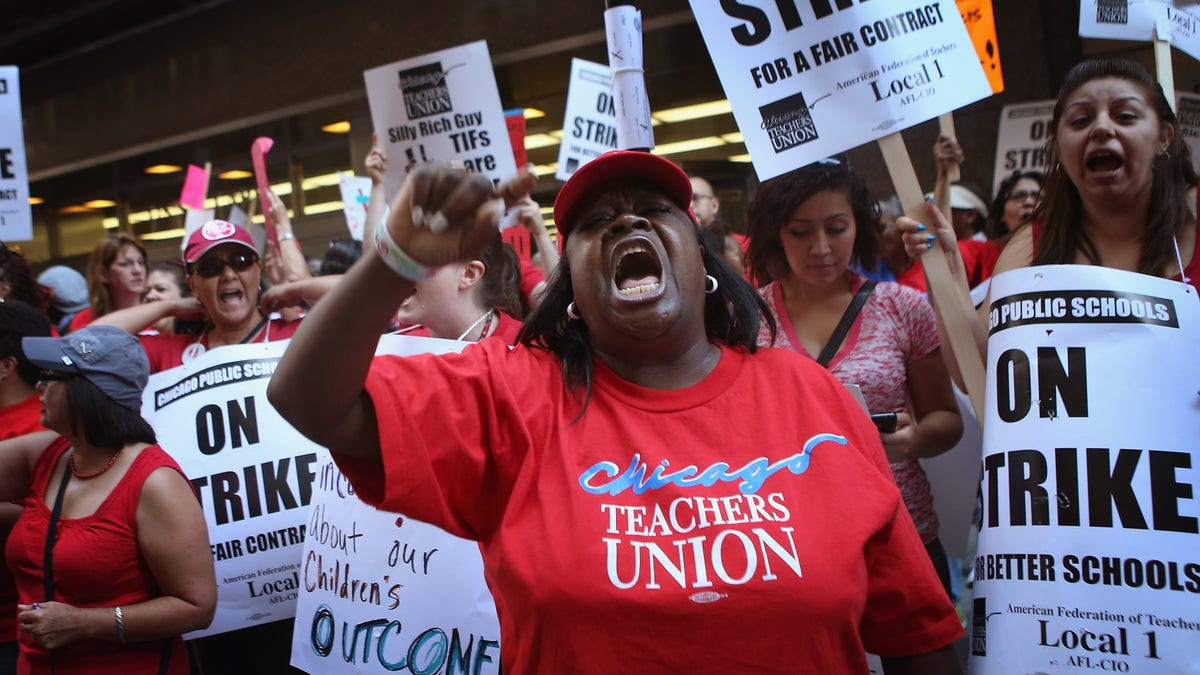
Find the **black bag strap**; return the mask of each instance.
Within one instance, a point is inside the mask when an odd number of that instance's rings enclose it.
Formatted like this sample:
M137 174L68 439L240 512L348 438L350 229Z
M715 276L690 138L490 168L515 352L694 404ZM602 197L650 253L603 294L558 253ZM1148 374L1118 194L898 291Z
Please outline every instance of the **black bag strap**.
M54 599L53 560L53 549L56 542L57 527L60 517L66 488L71 475L70 464L68 459L62 478L48 524L44 555L44 600L49 601Z
M850 328L876 285L876 281L868 279L862 284L844 313L839 323L818 357L817 361L822 367L826 367L841 346Z
M170 665L173 639L167 638L164 642L164 646L158 672L159 675L167 675Z

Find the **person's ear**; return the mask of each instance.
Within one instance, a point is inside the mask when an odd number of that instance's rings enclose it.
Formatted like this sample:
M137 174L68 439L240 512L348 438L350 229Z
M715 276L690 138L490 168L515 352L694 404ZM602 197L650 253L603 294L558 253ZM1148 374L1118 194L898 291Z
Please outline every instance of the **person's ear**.
M0 382L2 382L15 372L17 365L17 359L13 356L7 356L0 359Z
M1170 123L1165 123L1161 125L1160 133L1161 147L1163 152L1165 152L1171 147L1176 131L1175 125Z
M185 282L192 295L195 296L197 295L196 284L195 280L196 276L193 274L185 274Z
M465 290L476 284L483 278L485 271L485 267L484 263L478 260L473 260L463 264L459 277L459 290Z

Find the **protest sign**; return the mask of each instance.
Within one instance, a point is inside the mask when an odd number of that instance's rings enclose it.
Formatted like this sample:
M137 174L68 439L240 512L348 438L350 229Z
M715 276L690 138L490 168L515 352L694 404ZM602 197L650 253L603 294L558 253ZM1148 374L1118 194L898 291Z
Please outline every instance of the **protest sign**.
M1152 42L1156 40L1165 41L1195 58L1200 59L1200 9L1193 0L1080 0L1079 33L1081 37Z
M186 208L196 210L203 209L208 190L210 164L203 167L188 164L185 181L180 196L180 204Z
M563 123L563 135L559 147L558 163L555 178L565 182L582 165L605 152L617 149L617 116L612 90L612 78L609 66L573 58Z
M419 163L453 160L461 161L467 170L485 175L497 183L517 174L514 159L486 42L480 41L411 58L363 72L373 124L379 136L380 145L390 159L385 176L385 191L389 199L395 194L407 173Z
M264 219L264 225L268 236L273 243L278 243L273 222L270 213L270 201L267 194L271 189L266 167L266 154L273 146L273 139L266 137L258 137L252 144L251 151L252 165L255 176L258 199Z
M513 153L515 167L524 168L528 163L525 143L526 125L523 108L504 111L507 132Z
M996 193L1001 182L1015 171L1039 171L1045 174L1048 170L1046 148L1046 143L1051 131L1050 126L1055 99L1012 104L1002 107L999 121L993 180L992 194Z
M604 15L610 70L612 77L612 96L615 101L618 145L623 150L638 149L649 151L655 148L648 92L646 88L643 61L643 43L641 13L632 2L610 5Z
M371 178L364 176L356 176L348 172L338 171L339 187L348 229L352 238L362 242L372 186Z
M1200 624L1200 548L1196 547L1200 507L1194 487L1200 480L1200 362L1194 355L1200 328L1200 306L1195 289L1183 283L1096 266L1037 266L1004 273L993 278L989 319L988 382L981 489L982 521L975 567L972 632L970 636L971 673L1096 672L1175 673L1200 671L1196 637Z
M993 93L1001 93L1004 88L1000 56L992 4L992 0L956 0L956 4L972 41Z
M1178 125L1178 132L1190 149L1194 167L1200 166L1200 96L1181 94L1177 96L1176 107L1176 114Z
M928 2L913 0L858 4L835 10L828 2L795 2L765 3L761 6L692 0L692 7L760 180L766 179L933 118L988 96L991 90L958 11L951 0Z
M191 234L200 229L202 226L215 218L215 209L205 209L201 208L186 210L185 215L184 228L185 232L180 242L181 251L185 250Z
M182 366L152 375L143 395L143 416L153 425L160 444L181 466L199 495L207 522L218 587L218 603L215 618L208 628L188 634L189 639L294 617L301 577L302 545L305 539L313 485L319 470L330 462L327 451L306 439L281 418L266 399L266 387L287 342L233 345L207 351Z
M301 582L290 664L310 673L386 673L398 670L486 675L500 672L499 624L493 600L483 578L483 564L478 545L401 514L379 511L360 502L344 476L332 462L321 465L311 508L300 573ZM376 353L405 354L458 351L468 343L403 336L384 336Z
M18 67L12 66L0 66L0 241L28 241L33 239L33 225L24 139Z

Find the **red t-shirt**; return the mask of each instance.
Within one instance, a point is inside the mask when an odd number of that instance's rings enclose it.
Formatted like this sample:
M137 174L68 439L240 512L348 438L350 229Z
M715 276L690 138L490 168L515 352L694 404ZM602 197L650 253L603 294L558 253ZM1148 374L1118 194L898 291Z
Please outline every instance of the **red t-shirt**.
M0 441L18 436L44 430L40 422L42 405L39 395L34 395L16 404L0 408ZM6 565L1 565L0 570L0 643L17 641L17 622L16 618L17 590L13 578ZM9 532L8 526L0 523L0 543L4 542Z
M116 487L92 516L59 519L53 561L56 600L79 607L110 607L144 602L162 594L138 546L136 512L143 484L152 471L165 466L184 473L170 456L157 445L143 449ZM44 549L51 511L47 503L56 496L46 494L48 484L70 442L60 437L50 444L34 466L25 507L6 544L6 558L16 580L21 604L44 601ZM55 673L130 675L157 672L165 641L121 643L87 638L54 651ZM21 647L17 673L50 672L49 654L26 633L19 633ZM189 671L188 658L181 637L173 640L169 674L186 675Z
M517 344L517 337L524 323L503 312L495 311L499 319L494 328L490 328L485 338L502 338L506 344L513 345ZM421 325L415 325L403 330L403 335L415 337L431 337L429 329Z
M73 332L90 324L95 320L94 312L91 307L87 307L77 312L69 324L68 332Z
M530 300L530 296L535 287L540 283L544 283L545 277L541 270L531 262L527 260L522 260L520 266L520 278L521 276L520 288L522 295L526 300L526 302L532 304Z
M969 287L973 288L990 278L1003 247L996 242L974 240L958 241L958 247L963 261ZM927 284L921 260L917 258L909 269L896 275L896 282L918 290L927 293Z
M865 651L895 656L925 653L953 642L962 629L907 515L887 468L877 432L843 386L816 364L782 349L747 352L725 346L715 370L693 387L671 391L651 390L630 384L596 361L592 392L581 415L584 394L565 390L560 359L550 352L486 340L456 355L376 358L366 383L378 420L384 466L335 454L361 498L480 542L488 582L500 613L503 667L506 672L639 673L765 672L866 673Z
M207 350L207 333L198 337L193 335L163 334L137 336L146 352L149 359L151 374L179 366ZM267 329L259 332L249 343L259 343L267 341L278 341L291 338L301 323L303 319L287 322L280 319L271 320ZM191 351L196 353L188 355Z

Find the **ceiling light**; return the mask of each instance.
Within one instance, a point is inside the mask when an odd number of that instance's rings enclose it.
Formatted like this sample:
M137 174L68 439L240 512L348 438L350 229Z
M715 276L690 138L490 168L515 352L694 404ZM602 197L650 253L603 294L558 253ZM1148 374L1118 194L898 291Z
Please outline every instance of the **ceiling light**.
M526 120L540 118L545 116L545 112L536 108L526 107L523 114Z
M119 219L115 217L107 217L102 220L102 227L107 230L111 230L119 228Z
M68 214L91 213L93 209L80 205L71 205L60 208L58 212L61 214Z
M558 145L561 141L548 133L540 133L531 135L525 137L525 148L529 150Z
M683 153L725 145L725 143L720 137L714 136L710 136L659 145L651 151L655 154L666 155Z
M349 133L351 129L351 125L349 121L341 121L333 123L321 127L321 130L328 133L341 134Z
M558 166L558 162L534 166L533 173L539 177L546 175L553 175L557 170ZM551 214L553 210L551 207Z
M669 109L651 113L652 117L667 123L680 122L731 113L732 109L728 99L714 101Z
M218 178L226 180L238 180L252 177L253 173L243 170L230 170L217 174Z
M185 228L174 228L171 229L152 232L140 235L140 240L153 241L167 240L177 238L182 238L186 233Z
M750 154L744 154L728 157L728 161L735 162L744 163L748 163L752 161Z
M333 172L325 174L306 178L302 181L301 187L305 191L311 190L317 188L334 186L340 184L340 177L337 172Z
M312 215L344 210L344 202L339 200L307 205L304 210L304 215Z
M155 164L157 165L150 166L144 169L144 172L148 174L170 174L182 171L182 167L177 165L163 164Z
M728 143L733 144L744 143L744 135L740 132L735 132L721 135L721 139Z
M97 199L84 202L83 206L93 209L100 209L112 207L116 205L115 201L104 199Z
M44 199L39 197L32 197L28 198L29 205L36 205L44 203Z

